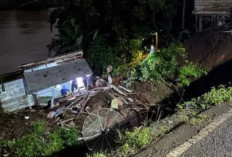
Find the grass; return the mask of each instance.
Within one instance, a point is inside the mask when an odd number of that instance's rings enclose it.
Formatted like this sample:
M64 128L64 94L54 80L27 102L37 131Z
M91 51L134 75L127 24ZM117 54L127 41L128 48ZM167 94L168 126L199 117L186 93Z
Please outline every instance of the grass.
M221 85L217 87L214 87L208 92L198 97L177 105L177 109L180 111L187 110L185 109L196 112L201 112L211 107L219 104L232 102L232 87L227 87L223 85Z
M204 123L209 121L210 119L207 115L203 114L198 114L195 116L193 116L181 114L177 117L179 117L180 121L185 123L188 124L195 126L200 126Z
M198 97L177 105L177 109L179 112L179 117L182 122L193 125L200 125L203 123L208 121L209 119L210 118L205 115L200 113L212 107L223 103L227 103L232 102L232 87L228 86L221 85L217 87L214 87L208 92Z
M97 152L99 153L96 153L92 155L88 155L87 157L107 157L107 154L102 152Z
M31 124L31 132L28 134L16 139L10 140L8 140L0 139L0 154L7 154L11 156L20 157L34 157L49 156L63 149L68 146L72 146L80 144L79 143L78 139L79 135L79 131L75 128L66 129L62 128L59 128L53 132L49 133L46 129L46 122L42 121L38 121Z

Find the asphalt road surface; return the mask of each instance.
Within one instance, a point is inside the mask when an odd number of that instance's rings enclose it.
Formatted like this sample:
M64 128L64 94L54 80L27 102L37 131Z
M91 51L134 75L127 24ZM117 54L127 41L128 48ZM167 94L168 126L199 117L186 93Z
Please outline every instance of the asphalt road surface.
M213 131L210 133L204 138L195 144L191 146L188 150L181 155L181 157L232 157L232 117L230 117L220 125Z

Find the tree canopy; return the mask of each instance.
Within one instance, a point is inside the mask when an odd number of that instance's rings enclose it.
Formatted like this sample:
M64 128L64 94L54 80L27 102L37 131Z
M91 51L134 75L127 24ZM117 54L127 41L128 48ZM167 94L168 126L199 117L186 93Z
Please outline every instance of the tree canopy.
M58 20L59 38L54 39L49 48L55 48L58 53L63 53L77 49L87 49L91 42L95 39L100 36L105 38L109 45L113 45L121 39L144 38L155 32L160 32L163 39L170 39L170 32L174 28L173 21L180 5L178 0L107 0L65 0L65 8L58 8L51 13L50 21L52 28Z

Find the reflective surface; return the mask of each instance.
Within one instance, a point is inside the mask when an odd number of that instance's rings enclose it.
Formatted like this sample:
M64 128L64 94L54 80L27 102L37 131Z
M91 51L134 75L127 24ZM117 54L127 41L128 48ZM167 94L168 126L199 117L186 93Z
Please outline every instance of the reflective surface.
M51 10L35 11L10 10L9 10L4 11L0 11L0 60L0 74L12 72L17 71L19 65L30 62L47 58L49 55L48 48L46 47L50 42L55 32L52 33L50 30L49 18L49 14Z

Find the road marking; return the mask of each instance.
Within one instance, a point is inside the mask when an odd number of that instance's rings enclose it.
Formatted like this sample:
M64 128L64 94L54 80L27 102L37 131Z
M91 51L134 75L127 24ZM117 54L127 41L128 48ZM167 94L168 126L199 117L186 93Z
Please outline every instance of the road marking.
M226 120L232 116L232 110L231 108L228 112L218 117L212 122L204 128L196 135L194 136L189 140L175 148L166 155L166 157L178 157L190 148L191 146L199 141L205 137L211 132L215 129Z

